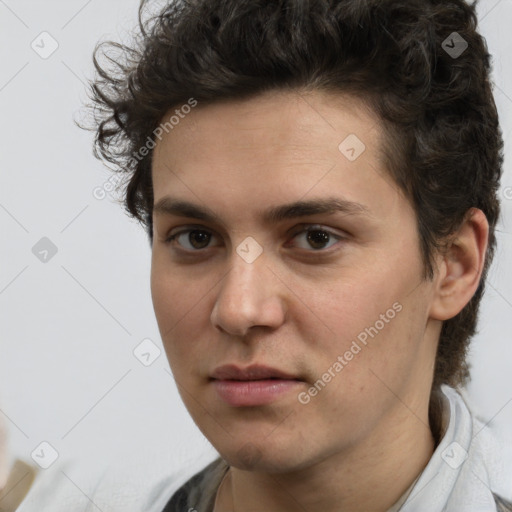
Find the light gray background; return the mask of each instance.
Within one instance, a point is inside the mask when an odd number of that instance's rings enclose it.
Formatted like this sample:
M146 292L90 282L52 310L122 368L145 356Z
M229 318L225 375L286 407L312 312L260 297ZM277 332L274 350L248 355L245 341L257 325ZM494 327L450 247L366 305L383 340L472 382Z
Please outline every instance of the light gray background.
M181 403L162 348L152 307L149 284L150 248L144 232L111 198L96 199L92 192L112 175L91 154L92 134L79 129L73 124L86 97L84 83L93 73L91 54L98 39L125 39L136 24L138 0L0 0L0 231L1 235L0 290L0 415L8 426L11 456L30 460L30 453L45 440L60 453L60 460L111 459L122 453L149 453L171 469L201 467L216 454L194 424ZM506 158L502 189L503 215L498 234L498 249L481 310L480 332L472 344L473 380L467 391L474 410L493 425L505 445L512 446L512 342L509 329L512 315L512 185L510 136L512 128L512 0L483 0L479 6L480 28L494 57L495 93L506 144ZM148 368L133 356L134 347L148 337L162 349L162 355ZM45 30L58 42L59 48L47 60L40 57L30 46ZM44 236L57 246L58 253L45 264L35 257L31 248Z

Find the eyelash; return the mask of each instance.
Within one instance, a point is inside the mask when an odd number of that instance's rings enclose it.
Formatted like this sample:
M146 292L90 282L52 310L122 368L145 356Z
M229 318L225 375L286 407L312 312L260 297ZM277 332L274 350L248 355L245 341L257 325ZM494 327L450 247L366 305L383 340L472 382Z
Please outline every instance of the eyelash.
M326 233L331 237L341 241L346 240L347 238L327 229L320 225L309 225L304 229L302 229L293 233L292 238L296 237L300 234L312 232L322 232ZM199 226L197 227L191 227L177 232L167 238L164 242L166 245L170 245L181 235L195 231L204 232L211 234L214 233L210 230ZM199 249L177 249L180 251L188 255L193 255L197 253L205 252L209 247ZM329 247L328 249L311 249L313 250L302 249L316 254L321 253L328 253L332 252Z

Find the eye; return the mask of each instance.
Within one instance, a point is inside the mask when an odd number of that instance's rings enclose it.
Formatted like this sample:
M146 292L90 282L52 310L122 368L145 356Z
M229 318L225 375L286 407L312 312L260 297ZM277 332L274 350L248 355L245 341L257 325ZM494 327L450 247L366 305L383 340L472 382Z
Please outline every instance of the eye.
M182 247L189 251L195 252L199 249L203 249L207 248L208 244L211 240L213 234L209 231L201 228L192 228L177 232L166 239L165 243L170 244L177 240ZM188 242L189 246L186 246Z
M327 230L321 226L317 225L312 225L294 234L293 238L300 238L299 235L303 236L303 239L307 245L300 248L307 249L312 248L316 250L320 250L332 247L333 243L327 247L325 246L330 242L334 242L345 239L345 237Z
M208 248L211 241L215 236L211 231L200 227L191 227L193 228L184 229L173 234L165 240L165 244L172 244L177 241L183 252L198 252ZM304 244L299 248L306 249L314 249L313 252L332 247L336 241L344 240L346 237L326 229L319 225L311 225L306 228L295 232L291 238L295 239L299 238L299 235L303 236Z

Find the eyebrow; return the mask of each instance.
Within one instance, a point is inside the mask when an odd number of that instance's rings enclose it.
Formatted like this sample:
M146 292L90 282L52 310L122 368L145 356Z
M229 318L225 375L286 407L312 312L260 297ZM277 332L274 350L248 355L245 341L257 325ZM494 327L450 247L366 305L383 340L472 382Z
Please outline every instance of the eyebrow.
M298 201L273 207L263 212L259 212L265 224L272 225L284 220L297 218L321 214L332 214L340 212L349 215L356 215L369 217L373 217L368 207L363 204L336 197L329 197L325 198L305 201ZM200 206L185 200L180 200L169 196L165 196L157 202L153 209L154 213L160 215L172 215L192 218L209 222L224 224L220 218L208 207Z

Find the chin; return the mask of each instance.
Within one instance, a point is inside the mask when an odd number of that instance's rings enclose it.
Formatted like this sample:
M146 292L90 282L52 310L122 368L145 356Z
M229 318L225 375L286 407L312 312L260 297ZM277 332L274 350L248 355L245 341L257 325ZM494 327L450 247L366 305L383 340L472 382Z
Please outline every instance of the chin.
M299 470L310 465L310 462L298 458L298 454L295 448L292 453L281 452L277 451L275 447L268 443L257 444L249 441L244 444L234 452L230 450L229 453L219 451L220 455L231 466L244 471L253 471L272 474L273 473L284 473Z

